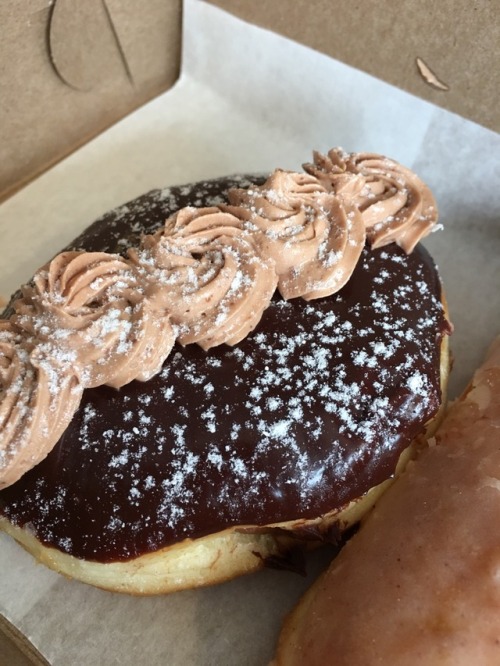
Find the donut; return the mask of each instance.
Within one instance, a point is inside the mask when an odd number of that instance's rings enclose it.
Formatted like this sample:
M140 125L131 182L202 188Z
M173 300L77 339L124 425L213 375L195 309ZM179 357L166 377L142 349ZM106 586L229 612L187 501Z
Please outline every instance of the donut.
M442 413L449 362L447 339L451 329L436 264L417 240L436 227L436 206L425 184L399 164L382 156L350 155L338 149L319 155L299 173L278 170L268 177L235 176L150 192L101 217L47 265L12 299L0 324L0 436L0 526L40 561L67 576L106 589L134 594L157 594L217 583L267 565L290 567L295 549L335 541L365 514L411 456L422 435L432 433ZM48 391L39 387L47 375Z
M464 395L452 405L435 437L417 459L411 463L377 504L359 531L347 544L328 570L305 595L287 620L282 631L274 664L333 664L339 665L388 663L409 666L420 664L497 664L499 660L500 600L498 573L500 562L500 535L494 527L500 515L499 479L500 469L499 440L500 418L500 336L493 344L482 367L478 369Z

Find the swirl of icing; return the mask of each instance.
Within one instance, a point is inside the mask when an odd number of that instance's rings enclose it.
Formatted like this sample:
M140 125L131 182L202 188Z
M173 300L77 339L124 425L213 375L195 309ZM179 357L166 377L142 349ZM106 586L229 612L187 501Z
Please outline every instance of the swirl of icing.
M144 236L140 250L129 252L130 260L148 274L151 285L158 285L157 297L170 314L172 322L177 325L181 344L198 343L204 350L223 343L234 345L245 337L256 325L269 304L277 285L277 278L273 259L262 258L253 242L253 237L244 228L240 219L216 207L198 209L187 206L167 220L165 227L152 236Z
M174 331L164 310L157 310L153 301L144 294L136 269L119 256L100 252L63 252L35 274L32 284L24 288L22 298L14 303L14 322L38 340L52 344L58 353L77 368L82 385L87 388L105 384L117 388L135 379L146 381L159 371L175 341Z
M339 290L348 280L354 269L365 243L365 228L360 214L355 206L327 191L317 178L310 175L276 170L262 186L246 190L234 190L229 193L229 199L233 207L239 206L238 214L246 220L250 229L256 231L256 242L262 254L275 260L279 278L278 287L284 299L299 297L309 300L330 295Z
M73 373L70 365L55 354L52 345L35 345L11 320L0 320L0 433L0 489L12 484L47 455L65 430L78 406L83 390L77 376Z
M353 173L347 170L346 163L342 156L345 155L338 149L331 149L326 156L317 151L313 151L313 163L307 163L302 166L307 173L315 177L322 185L326 191L332 191L337 195L349 199L354 199L360 194L366 185L365 179L361 173Z
M345 183L337 179L349 174L364 178L364 185L360 190L344 191L344 196L350 196L354 204L360 209L372 247L381 247L394 241L408 253L412 251L418 241L429 233L437 223L437 207L430 189L413 172L397 162L381 155L368 153L346 153L339 149L331 149L327 156L314 152L314 164L305 164L303 169L316 177L325 185L330 181L332 190L337 191L338 183Z
M146 381L159 372L177 337L182 344L196 342L205 349L225 343L234 345L244 338L258 323L277 286L285 299L301 296L307 300L328 296L339 290L351 276L363 248L367 232L374 248L395 241L407 252L436 224L437 212L432 194L417 176L398 163L378 155L347 153L335 148L325 156L314 153L314 164L304 165L305 174L276 170L262 186L229 192L229 205L197 209L188 207L176 212L156 234L143 237L140 248L128 250L129 259L103 252L63 252L39 270L13 306L14 313L9 320L0 320L0 487L11 484L46 455L59 438L78 406L83 389L106 384L117 388L135 379Z

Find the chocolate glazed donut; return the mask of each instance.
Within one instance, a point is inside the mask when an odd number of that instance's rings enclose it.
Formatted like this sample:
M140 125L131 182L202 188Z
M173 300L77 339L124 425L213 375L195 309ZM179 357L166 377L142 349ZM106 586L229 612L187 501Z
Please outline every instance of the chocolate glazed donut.
M211 584L261 567L266 561L283 559L297 543L335 539L367 511L408 456L416 439L437 422L448 371L447 336L449 329L439 277L431 257L419 244L410 255L393 243L375 250L366 245L349 280L335 295L307 302L298 298L286 302L277 292L255 329L236 346L221 345L205 351L196 345L175 345L159 374L146 382L136 381L117 389L107 386L85 389L80 405L52 452L17 482L0 492L0 525L41 561L64 574L107 589L138 594L162 593L194 586ZM70 250L122 253L139 243L142 234L153 234L174 211L191 204L200 207L223 205L229 189L260 185L265 179L233 177L151 192L102 217L73 242Z

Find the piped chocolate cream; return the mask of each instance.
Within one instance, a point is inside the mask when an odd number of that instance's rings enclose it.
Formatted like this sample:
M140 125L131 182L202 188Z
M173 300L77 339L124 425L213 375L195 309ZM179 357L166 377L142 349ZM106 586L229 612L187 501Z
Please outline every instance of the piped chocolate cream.
M440 341L449 328L441 302L441 285L432 259L420 245L409 255L394 243L378 249L364 248L346 284L333 295L307 302L300 298L286 301L276 293L254 330L233 347L224 344L204 350L197 345L174 345L160 372L147 381L134 381L118 389L105 386L84 389L80 405L54 448L43 461L0 494L0 512L16 525L28 526L41 542L80 558L104 562L130 559L189 538L194 538L237 525L267 525L304 517L313 518L343 506L391 476L401 453L440 408ZM104 216L81 235L70 249L126 254L127 249L138 245L142 234L154 234L175 211L188 205L208 207L224 204L229 188L250 186L245 178L207 181L190 186L154 191ZM252 179L258 187L265 181Z

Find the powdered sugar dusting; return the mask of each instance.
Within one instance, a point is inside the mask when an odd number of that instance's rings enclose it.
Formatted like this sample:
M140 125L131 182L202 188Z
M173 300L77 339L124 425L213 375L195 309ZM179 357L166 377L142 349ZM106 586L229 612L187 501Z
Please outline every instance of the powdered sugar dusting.
M160 375L146 383L135 382L118 392L104 387L86 393L81 409L65 436L68 442L76 440L78 451L58 458L57 474L41 474L32 487L9 502L6 512L20 523L28 513L34 526L62 549L89 557L123 559L190 536L216 531L232 524L263 524L301 517L314 517L343 504L371 487L380 474L387 476L400 451L439 406L436 341L443 317L433 269L417 255L407 256L396 247L380 252L365 252L348 287L331 298L309 303L274 301L256 331L236 347L220 347L206 353L194 347L175 348ZM71 525L79 523L77 535Z

